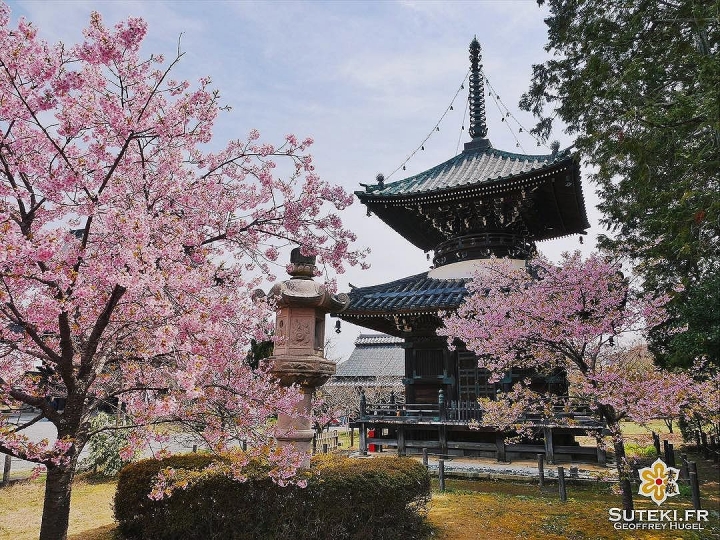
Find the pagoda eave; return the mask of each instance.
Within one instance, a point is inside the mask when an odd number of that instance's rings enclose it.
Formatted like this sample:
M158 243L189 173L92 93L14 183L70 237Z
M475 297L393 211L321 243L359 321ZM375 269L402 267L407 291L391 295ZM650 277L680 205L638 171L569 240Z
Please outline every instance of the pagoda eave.
M362 327L400 338L422 335L434 335L435 331L442 323L439 313L446 310L440 309L436 310L409 311L394 313L342 313L335 315L344 321Z
M421 193L386 195L362 192L355 193L369 210L414 245L425 251L433 250L442 243L464 235L480 233L508 233L522 237L531 242L551 239L584 232L589 226L586 214L580 179L579 165L573 157L568 158L542 170L486 182Z
M573 172L574 160L569 159L545 168L511 176L485 180L474 183L418 192L385 194L381 193L362 191L356 191L355 194L363 204L376 204L403 205L411 203L449 202L481 196L499 195L540 184L547 179L566 170Z
M440 323L439 312L455 310L462 302L467 293L464 279L438 279L430 277L427 272L383 284L353 289L349 294L350 304L346 310L335 315L346 321L367 328L399 337L406 337L411 334L433 333Z

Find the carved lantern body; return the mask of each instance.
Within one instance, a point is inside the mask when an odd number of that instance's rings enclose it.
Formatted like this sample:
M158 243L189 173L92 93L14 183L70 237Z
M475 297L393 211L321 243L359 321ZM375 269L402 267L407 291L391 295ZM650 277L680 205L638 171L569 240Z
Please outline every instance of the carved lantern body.
M309 417L312 407L312 395L315 389L325 383L335 372L335 363L324 358L325 317L328 312L340 312L347 308L349 300L346 294L333 295L321 284L312 280L315 269L314 258L300 255L300 249L296 248L291 254L290 279L274 285L269 295L276 302L276 341L273 355L269 359L272 373L286 386L296 384L300 386L303 398L296 408L298 414L294 416L279 415L278 426L284 434L278 438L281 444L291 444L298 450L307 454L309 462L313 432Z

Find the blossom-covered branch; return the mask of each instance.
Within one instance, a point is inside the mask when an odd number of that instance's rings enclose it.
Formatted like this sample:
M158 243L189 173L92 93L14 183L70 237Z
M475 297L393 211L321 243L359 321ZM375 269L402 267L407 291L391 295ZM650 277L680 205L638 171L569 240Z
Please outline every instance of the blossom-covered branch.
M313 139L289 135L277 146L262 142L257 131L221 146L212 140L212 127L222 107L221 96L206 76L195 84L171 78L182 52L167 64L162 56L141 57L140 49L148 27L142 19L131 18L108 29L94 12L81 43L75 46L51 45L39 38L37 28L23 18L12 29L8 6L0 4L0 369L0 406L35 406L57 429L57 443L32 443L20 430L0 421L0 450L48 466L47 489L55 495L46 498L41 538L61 538L67 527L71 482L79 454L91 434L90 419L101 404L112 403L129 416L129 425L142 426L173 420L193 426L214 451L229 449L237 438L251 438L275 465L277 481L287 482L299 460L275 447L270 417L292 410L298 398L295 388L281 389L266 371L252 370L242 361L251 338L263 339L271 306L251 299L284 246L300 245L338 273L348 264L363 264L364 251L351 249L356 236L344 227L337 213L352 202L350 194L319 179L308 151ZM137 429L129 439L134 446L144 445L159 430ZM54 410L52 400L64 400L64 409ZM241 475L240 461L231 469Z

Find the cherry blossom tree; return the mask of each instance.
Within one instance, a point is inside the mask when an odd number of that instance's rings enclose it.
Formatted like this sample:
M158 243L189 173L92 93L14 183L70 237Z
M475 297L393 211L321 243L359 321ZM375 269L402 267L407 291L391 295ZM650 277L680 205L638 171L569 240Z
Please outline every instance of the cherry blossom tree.
M361 393L365 394L367 402L372 404L396 402L404 402L404 387L399 376L380 373L372 378L360 377L349 380L336 381L332 379L316 391L317 400L314 404L315 430L319 433L328 428L332 422L341 417L356 418L360 412L360 403Z
M720 437L720 369L709 363L707 359L702 358L697 360L689 372L694 381L693 390L682 412L683 417L688 427L693 430L697 430L703 433L709 433Z
M270 307L252 296L264 277L272 281L271 267L284 245L299 245L339 273L345 264L360 264L364 253L350 249L355 236L344 228L336 212L351 204L351 196L317 178L307 149L313 141L288 135L279 147L260 142L258 131L223 146L212 144L212 126L221 108L220 96L207 77L195 85L171 77L183 53L166 62L162 56L141 57L140 48L147 29L144 20L132 18L109 29L93 12L82 43L71 47L42 42L34 25L22 19L11 29L9 7L0 3L0 355L0 407L31 406L38 414L17 427L0 418L0 451L44 465L48 472L40 539L66 538L72 482L80 452L93 434L90 419L101 404L117 404L133 429L125 456L161 432L153 424L176 421L197 434L215 453L230 449L236 437L252 441L250 447L274 463L271 475L285 483L299 462L289 449L276 447L268 417L292 411L298 397L294 388L281 389L264 369L253 370L243 361L251 338L263 340ZM26 428L44 418L57 428L57 441L32 441L22 434ZM238 478L249 455L238 453L228 470ZM65 398L64 410L51 407L52 396Z
M620 423L624 418L644 422L655 417L680 413L666 409L671 403L677 410L684 402L671 399L674 392L680 395L693 383L689 378L653 369L637 369L630 360L633 347L623 346L621 342L639 338L666 318L663 307L668 300L666 296L651 298L639 296L622 273L620 264L595 254L583 260L579 252L564 255L559 266L541 257L529 261L527 270L515 269L501 260L489 266L468 285L470 295L455 313L446 318L443 332L452 342L455 337L478 355L480 367L488 369L496 382L512 369L529 369L542 373L556 373L561 370L567 373L573 400L586 404L602 418L612 435L624 507L632 509L632 489L625 454ZM518 383L507 396L488 406L485 421L507 427L517 422L526 408L552 415L559 396L531 392L528 384Z

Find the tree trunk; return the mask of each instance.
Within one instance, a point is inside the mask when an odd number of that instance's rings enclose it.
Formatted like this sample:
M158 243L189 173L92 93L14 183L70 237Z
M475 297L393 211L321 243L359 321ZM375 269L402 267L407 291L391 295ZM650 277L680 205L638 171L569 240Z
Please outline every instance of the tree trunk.
M633 494L631 481L632 475L632 471L626 461L626 456L624 448L624 440L618 418L612 406L600 405L599 408L600 413L604 419L613 439L616 465L621 492L623 510L628 511L633 511Z
M68 531L72 483L75 472L75 459L70 464L60 467L49 467L47 472L44 503L39 540L66 540Z
M626 462L626 458L624 448L624 443L622 439L614 441L614 445L616 464L621 491L623 509L627 511L633 510L633 494L631 480L632 472Z

